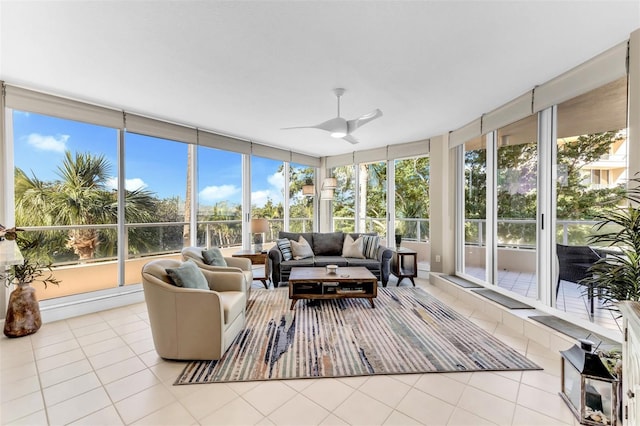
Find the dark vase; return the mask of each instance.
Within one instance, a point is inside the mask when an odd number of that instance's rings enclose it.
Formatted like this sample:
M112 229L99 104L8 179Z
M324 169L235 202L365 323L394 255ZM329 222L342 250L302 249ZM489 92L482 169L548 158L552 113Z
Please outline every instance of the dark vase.
M400 234L396 234L395 236L395 240L396 248L400 248L402 239L402 235Z
M4 329L4 334L8 337L20 337L32 334L38 331L42 324L38 301L36 297L36 290L28 284L18 284L15 289L11 292L6 315Z

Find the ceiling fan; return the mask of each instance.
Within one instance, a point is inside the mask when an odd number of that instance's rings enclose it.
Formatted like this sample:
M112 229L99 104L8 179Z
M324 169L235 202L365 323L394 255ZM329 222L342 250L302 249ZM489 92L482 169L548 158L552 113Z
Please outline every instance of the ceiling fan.
M303 126L283 128L283 130L306 128L314 128L324 130L330 132L331 136L335 138L341 138L353 144L359 143L359 141L350 134L355 131L355 130L367 123L383 115L382 111L378 109L363 115L358 118L351 120L346 120L340 116L340 99L345 92L345 88L336 88L333 91L337 98L337 117L331 119L313 126Z

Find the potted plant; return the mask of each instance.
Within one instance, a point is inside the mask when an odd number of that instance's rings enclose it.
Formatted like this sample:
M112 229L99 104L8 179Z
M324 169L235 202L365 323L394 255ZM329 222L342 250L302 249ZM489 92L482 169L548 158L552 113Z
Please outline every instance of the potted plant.
M640 176L629 180L636 185L627 190L624 197L628 202L626 206L599 214L596 218L598 221L595 227L596 232L590 238L590 243L612 247L612 249L606 251L605 255L590 267L591 276L585 279L580 283L591 284L597 290L606 308L617 312L617 302L625 300L640 301Z
M18 236L20 229L12 228L4 231L4 237L9 240L15 239L24 259L22 264L10 266L6 272L0 273L0 280L4 280L6 286L15 285L16 287L10 295L4 326L4 334L8 337L20 337L35 333L42 326L41 317L38 303L32 283L41 282L46 288L48 284L59 285L59 281L51 273L51 263L42 261L36 254L37 249L40 245L41 239L37 238L30 240Z

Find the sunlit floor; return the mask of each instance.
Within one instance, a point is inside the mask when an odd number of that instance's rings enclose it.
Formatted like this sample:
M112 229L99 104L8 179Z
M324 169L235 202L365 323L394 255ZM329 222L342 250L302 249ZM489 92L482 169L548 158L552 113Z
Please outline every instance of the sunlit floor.
M320 424L324 425L367 424L403 425L420 424L447 425L578 425L559 395L559 354L529 340L506 325L497 323L475 306L467 305L421 278L415 282L486 330L542 366L544 371L427 374L295 380L176 386L172 385L185 363L164 361L158 357L153 347L145 304L141 303L47 324L34 335L16 339L0 338L1 424L57 425L68 424L104 425L136 424L159 425L232 425L236 424L287 425ZM402 286L411 285L406 279Z
M590 308L586 291L586 287L573 283L565 281L561 281L556 304L557 309L570 313L577 318L586 320L590 320ZM537 287L535 275L530 273L514 271L498 271L498 286L524 296L535 299L537 296ZM616 313L603 307L602 302L598 297L594 297L594 313L592 322L612 330L620 330L622 325L622 319L616 319ZM470 275L483 280L486 274L482 268L468 268L466 270Z

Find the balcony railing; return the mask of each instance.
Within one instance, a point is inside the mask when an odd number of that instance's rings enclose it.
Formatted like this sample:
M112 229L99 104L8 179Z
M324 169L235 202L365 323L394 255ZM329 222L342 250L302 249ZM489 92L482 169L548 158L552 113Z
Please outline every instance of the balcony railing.
M429 242L429 224L430 222L428 218L395 218L396 230L402 230L403 240L410 241ZM345 232L354 232L356 219L351 217L333 217L333 229ZM380 229L382 224L386 224L386 218L372 217L364 217L364 232L377 232L383 234L387 231Z
M126 237L123 242L117 240L117 228L116 224L30 227L24 227L26 237L35 233L40 234L54 266L53 274L63 282L59 287L51 286L46 290L38 288L38 298L42 300L57 297L116 287L140 282L140 270L149 258L157 257L180 258L180 250L187 243L184 239L186 222L165 222L161 223L134 223L125 225ZM242 246L242 224L240 220L221 220L217 221L199 221L197 228L197 244L201 246L220 246L228 255ZM535 220L500 220L498 226L499 231L508 230L511 237L500 242L500 248L519 249L529 251L535 249ZM584 245L592 231L595 221L559 221L557 228L557 242L565 244ZM396 219L397 228L403 230L403 241L428 243L429 218L419 219ZM69 236L78 231L95 231L99 244L91 258L80 258L69 244ZM467 246L485 246L486 221L482 219L473 219L466 222ZM312 218L291 218L289 229L296 232L312 232ZM266 242L274 242L284 226L284 219L270 219L270 230L266 236ZM384 223L383 218L365 218L366 229L375 229L376 224ZM126 244L126 258L122 260L122 266L117 262L118 244ZM335 217L334 223L356 225L353 218ZM122 283L118 270L124 268Z
M534 249L536 245L535 241L536 231L536 221L532 219L510 219L506 220L498 220L498 233L500 239L498 243L498 247L506 247L518 249ZM597 221L583 220L558 220L556 228L556 241L561 244L566 245L585 245L589 244L589 236L592 235L593 228ZM466 237L465 244L482 247L486 245L486 219L469 219L465 221L465 231Z
M24 227L26 234L37 232L41 234L54 266L60 266L92 263L117 260L117 244L127 244L127 259L178 253L185 244L184 237L186 222L165 222L161 223L134 223L125 225L127 232L126 241L117 242L117 226L113 224ZM240 220L217 220L215 221L199 221L197 228L197 245L202 246L228 248L242 246L242 224ZM535 249L536 221L532 219L507 219L498 221L499 246L517 249ZM557 224L557 242L566 245L586 245L596 221L574 220L559 220ZM403 241L429 242L429 218L396 218L396 229L402 229ZM92 257L80 259L69 243L71 232L95 231L99 244ZM465 223L465 244L482 247L486 245L486 219L467 219ZM293 232L311 232L313 228L313 220L309 218L290 218L289 230ZM265 238L265 242L274 242L284 226L284 219L269 219L270 229ZM334 229L349 232L354 229L355 219L346 217L333 217ZM366 232L376 231L376 226L384 222L384 218L368 217L364 219Z

